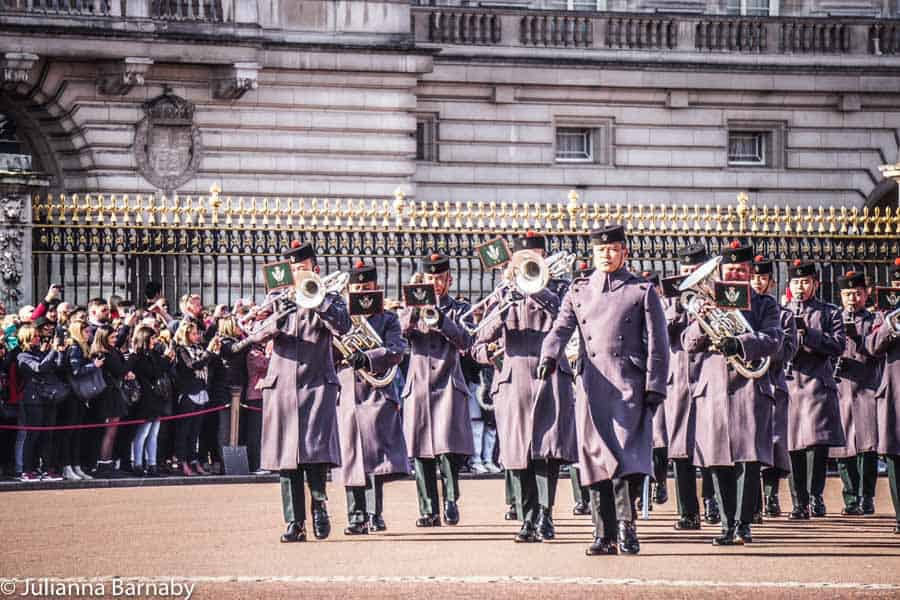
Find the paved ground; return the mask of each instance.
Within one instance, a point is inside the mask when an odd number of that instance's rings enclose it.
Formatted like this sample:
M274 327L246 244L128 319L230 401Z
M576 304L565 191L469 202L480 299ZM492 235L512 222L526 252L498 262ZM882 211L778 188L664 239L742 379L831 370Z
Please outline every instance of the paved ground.
M219 485L29 491L2 493L4 519L0 520L0 578L49 578L52 586L74 577L113 592L112 576L124 577L134 585L167 582L169 577L194 586L193 598L303 598L478 597L514 598L527 592L538 597L593 598L599 595L634 598L715 597L738 592L769 598L823 597L900 597L900 536L893 535L893 516L885 480L879 480L876 516L867 518L832 517L796 525L777 518L755 528L753 545L719 550L709 543L717 527L705 526L702 532L684 533L673 531L674 499L652 511L650 520L638 523L643 549L639 557L587 557L582 553L592 536L588 517L571 517L568 481L561 481L556 542L519 546L510 541L518 526L503 521L503 481L495 480L463 480L460 526L427 530L415 529L415 489L412 480L387 485L385 515L389 531L359 539L343 536L345 502L341 489L330 487L334 532L328 541L283 545L277 541L282 528L277 484ZM826 500L830 510L839 511L839 480L829 479Z

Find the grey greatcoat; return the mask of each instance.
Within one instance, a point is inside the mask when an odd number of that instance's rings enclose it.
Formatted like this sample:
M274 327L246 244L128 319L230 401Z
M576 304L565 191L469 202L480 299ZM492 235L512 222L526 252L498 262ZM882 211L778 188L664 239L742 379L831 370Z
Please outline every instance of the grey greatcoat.
M668 438L666 422L665 403L663 402L657 406L652 422L653 436L653 445L654 449L659 448L668 448Z
M806 334L801 337L800 345L792 363L792 371L787 376L789 392L789 449L793 451L806 449L816 445L833 446L843 446L846 441L841 424L836 382L833 375L835 360L843 353L846 341L840 308L814 298L805 303L793 304L795 316L804 316L807 326Z
M703 353L698 379L692 390L696 406L696 431L694 464L702 467L729 466L739 462L758 462L768 465L773 465L773 441L772 422L775 397L774 387L768 373L757 379L749 379L737 373L722 354L710 351L710 340L697 321L693 320L682 335L682 345L689 353ZM753 361L776 355L782 340L780 312L777 302L771 297L751 292L751 310L741 311L753 330L738 336L746 360Z
M575 411L580 473L584 485L634 474L650 475L652 471L652 418L655 408L664 398L669 366L669 352L664 311L653 285L623 268L609 275L598 270L589 277L575 279L565 297L558 316L542 345L541 358L553 358L563 362L565 345L576 329L580 339L580 351L577 368Z
M853 457L861 453L877 451L878 437L875 393L880 381L881 360L872 356L865 347L865 339L872 334L872 329L876 318L874 314L864 309L850 314L842 310L842 319L853 320L856 330L855 335L846 335L846 348L839 361L840 368L838 372L838 392L841 422L847 445L830 448L829 455L833 458L844 458Z
M323 463L334 466L340 465L340 451L336 418L336 405L339 389L339 384L332 357L332 336L346 334L352 324L344 300L338 294L328 294L318 311L299 308L295 313L289 315L281 329L274 322L266 328L252 335L253 341L261 342L273 337L273 351L266 376L260 382L263 396L262 413L261 467L270 470L294 470L301 464Z
M570 463L577 460L575 431L573 373L567 360L560 360L560 367L547 382L541 382L536 376L541 345L559 311L561 302L558 295L546 289L511 307L480 330L472 350L473 357L480 363L491 365L487 345L494 342L504 349L502 368L494 377L492 395L500 444L500 460L507 469L526 469L530 459L546 459L551 458ZM536 398L539 387L542 393Z
M670 367L667 382L667 390L664 405L665 409L666 429L668 437L668 455L670 459L693 459L695 439L695 406L690 390L699 373L700 362L698 354L691 355L682 348L681 337L688 324L687 314L674 299L666 299L664 303L670 349Z
M341 387L338 410L338 424L341 446L341 465L340 472L343 485L361 487L366 485L368 475L408 475L409 469L398 400L393 383L380 388L373 387L355 370L345 365L338 372ZM406 340L402 336L398 317L394 312L386 311L367 317L368 322L381 339L384 345L364 352L369 359L372 373L380 377L394 366L400 363L407 348Z
M773 451L774 467L786 473L791 472L788 437L789 392L785 376L785 365L792 361L798 347L797 329L793 314L790 310L780 307L780 319L783 336L781 347L771 361L769 372L775 388L775 402L773 408Z
M884 358L881 380L875 396L877 404L878 446L878 453L884 455L900 455L900 336L892 332L889 324L883 322L883 316L879 314L873 329L875 333L866 339L866 349L874 356Z
M459 317L468 310L469 305L445 295L440 300L439 308L444 315L440 331L430 330L421 319L412 323L410 307L400 312L401 329L411 345L411 351L405 386L402 393L404 433L409 457L416 458L433 458L443 454L471 455L475 451L470 420L468 389L460 365L460 353L468 351L474 340L458 322Z

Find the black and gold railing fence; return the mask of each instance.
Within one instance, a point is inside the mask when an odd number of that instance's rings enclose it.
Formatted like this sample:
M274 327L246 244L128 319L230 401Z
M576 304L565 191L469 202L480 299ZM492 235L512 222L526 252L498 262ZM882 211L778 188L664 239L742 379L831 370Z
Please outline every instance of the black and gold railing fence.
M887 265L900 253L900 211L839 206L819 207L766 206L753 204L745 193L732 205L650 205L582 202L574 190L565 201L540 203L420 201L402 196L378 200L228 196L215 185L207 195L166 197L153 195L78 194L35 197L32 202L35 290L41 290L48 282L62 281L75 301L114 294L138 299L146 280L159 280L170 297L197 290L208 303L232 303L236 298L262 295L261 265L272 261L295 238L313 242L319 251L325 272L349 268L360 258L375 262L388 295L397 298L400 286L415 271L417 259L438 249L453 256L458 294L477 299L493 288L496 273L482 273L475 248L496 236L512 236L530 229L548 235L551 250L566 249L586 259L590 256L589 231L606 223L624 223L631 236L632 269L673 272L678 249L691 242L705 242L713 253L734 239L752 241L758 252L778 261L783 276L787 263L796 258L812 258L822 263L824 297L834 299L833 278L847 269L864 270L873 284L885 282Z

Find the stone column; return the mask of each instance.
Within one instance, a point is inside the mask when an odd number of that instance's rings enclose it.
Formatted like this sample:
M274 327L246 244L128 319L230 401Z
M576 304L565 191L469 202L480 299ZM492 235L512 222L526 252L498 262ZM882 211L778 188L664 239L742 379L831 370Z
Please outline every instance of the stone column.
M0 299L6 306L7 312L12 312L22 305L32 303L34 299L32 242L31 227L32 223L31 196L49 185L49 178L35 173L7 171L5 166L0 162Z

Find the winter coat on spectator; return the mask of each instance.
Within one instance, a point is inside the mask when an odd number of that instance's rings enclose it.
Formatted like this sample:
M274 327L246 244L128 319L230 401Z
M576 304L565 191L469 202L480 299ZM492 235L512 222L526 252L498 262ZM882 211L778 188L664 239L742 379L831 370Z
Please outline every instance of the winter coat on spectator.
M159 383L162 378L168 377L172 364L168 359L155 349L143 350L132 354L129 358L129 366L140 386L141 392L134 416L139 419L154 420L159 418L167 412L167 406L169 399L160 393L161 387Z

